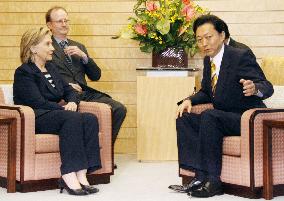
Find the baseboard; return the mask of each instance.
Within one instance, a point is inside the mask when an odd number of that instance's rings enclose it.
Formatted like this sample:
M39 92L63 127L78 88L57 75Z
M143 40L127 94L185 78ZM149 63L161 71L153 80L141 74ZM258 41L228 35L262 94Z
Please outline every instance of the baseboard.
M36 180L25 181L21 183L18 180L16 183L16 191L24 193L27 192L31 192L48 190L57 189L58 187L58 178L50 178L52 179ZM90 183L90 184L94 185L95 184L105 184L110 183L110 174L106 173L108 174L90 175L88 175L88 179ZM0 186L4 188L8 187L7 186L7 179L2 177L0 177Z

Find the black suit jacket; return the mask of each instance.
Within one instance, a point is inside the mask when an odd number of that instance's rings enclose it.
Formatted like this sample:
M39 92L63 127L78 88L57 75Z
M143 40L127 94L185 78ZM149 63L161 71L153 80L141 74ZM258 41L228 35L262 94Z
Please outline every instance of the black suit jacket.
M265 104L261 100L270 97L273 93L273 87L271 83L267 81L265 75L256 61L255 57L251 53L249 50L240 49L225 45L224 52L217 83L214 97L213 98L211 87L211 76L210 57L204 57L204 62L203 77L201 85L201 90L194 95L190 97L193 106L194 105L204 103L213 103L214 108L230 112L242 113L247 110L253 108L261 107L265 107ZM239 83L241 78L253 81L258 89L262 92L263 96L262 98L254 95L248 97L244 96L243 91L243 85Z
M75 92L72 87L63 80L55 67L50 63L46 63L46 68L48 72L51 76L53 80L56 87L52 87L51 85L37 66L33 63L29 62L30 63L23 64L15 70L13 89L14 100L15 104L24 105L30 106L34 110L36 118L37 117L44 114L52 110L63 110L64 108L58 104L63 98L67 102L74 102L78 104L80 102L78 96Z
M81 58L76 55L71 56L73 66L70 68L68 65L67 61L66 61L64 52L55 39L52 37L53 44L52 42L52 44L55 49L53 53L53 58L51 62L56 66L57 66L59 72L64 80L68 83L75 83L80 85L83 90L83 91L87 91L97 93L103 93L97 90L87 86L87 81L86 83L85 75L88 75L87 76L90 80L95 81L99 80L101 76L101 70L98 66L94 61L93 59L88 56L88 53L84 45L78 42L68 39L68 45L71 46L76 46L85 53L88 57L88 63L86 64L83 63Z

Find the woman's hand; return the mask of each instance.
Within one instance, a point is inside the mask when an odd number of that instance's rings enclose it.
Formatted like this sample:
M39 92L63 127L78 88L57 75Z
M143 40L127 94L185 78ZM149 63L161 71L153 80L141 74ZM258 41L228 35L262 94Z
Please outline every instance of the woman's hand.
M71 102L67 103L64 107L63 105L64 109L64 110L77 111L77 104L74 102Z

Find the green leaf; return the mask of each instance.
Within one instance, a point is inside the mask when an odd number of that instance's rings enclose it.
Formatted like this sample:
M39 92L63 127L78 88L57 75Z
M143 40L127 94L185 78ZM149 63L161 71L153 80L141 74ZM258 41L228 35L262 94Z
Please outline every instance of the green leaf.
M163 35L167 34L170 30L170 20L166 19L161 19L156 25L157 30Z
M152 52L154 47L153 46L149 44L146 44L142 46L141 45L140 49L142 52L151 53Z
M168 33L166 36L166 42L174 42L175 39L173 37L171 33Z
M136 35L133 31L133 30L126 26L121 30L120 37L126 39L130 39L136 36Z

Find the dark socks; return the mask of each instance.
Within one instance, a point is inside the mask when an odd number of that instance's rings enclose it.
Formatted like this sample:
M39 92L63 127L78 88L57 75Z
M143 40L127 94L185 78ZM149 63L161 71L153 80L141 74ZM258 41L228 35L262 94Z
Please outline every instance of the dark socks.
M205 172L196 170L195 175L195 176L197 179L197 180L202 182L206 180L206 176Z
M218 186L222 184L222 183L219 176L214 175L210 175L208 176L208 180L210 183L214 183L213 184Z

